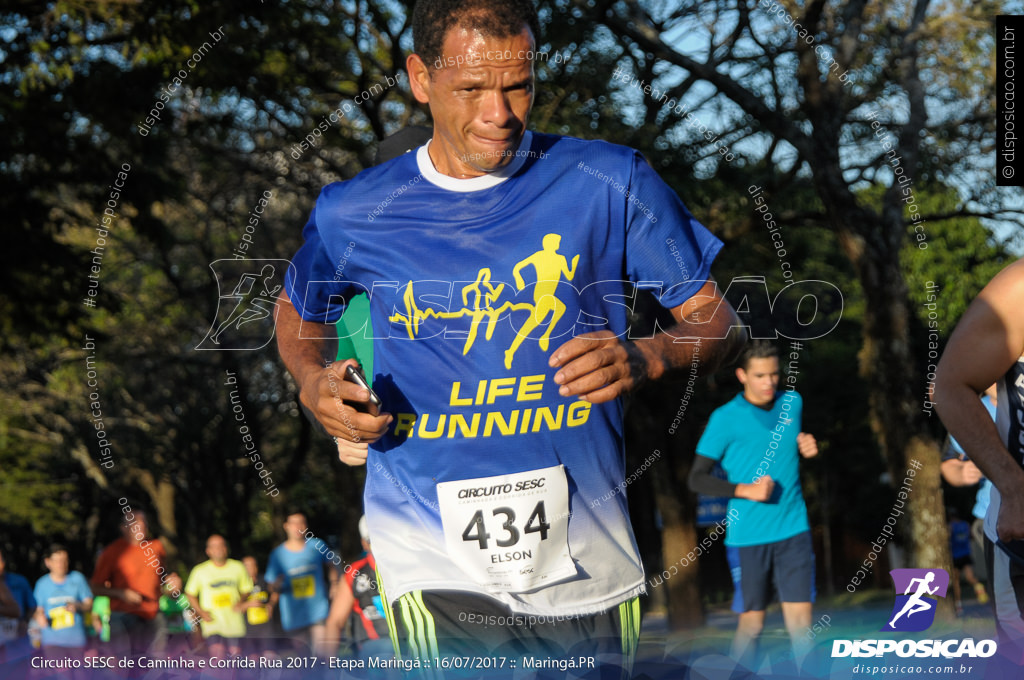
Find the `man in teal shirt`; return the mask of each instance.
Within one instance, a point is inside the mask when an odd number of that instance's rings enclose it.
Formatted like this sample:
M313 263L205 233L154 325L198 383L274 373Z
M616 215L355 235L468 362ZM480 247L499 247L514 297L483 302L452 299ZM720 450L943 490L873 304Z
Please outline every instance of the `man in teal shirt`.
M713 413L697 447L697 454L689 479L690 488L697 493L729 497L729 513L736 518L730 523L725 536L725 546L735 549L739 560L739 578L735 579L742 607L732 648L733 657L749 662L755 658L756 640L764 625L765 610L771 598L772 584L777 589L785 623L798 664L810 649L804 632L811 626L814 571L814 556L806 509L800 484L798 454L808 459L819 453L814 436L800 432L802 398L790 388L779 393L780 364L776 348L767 342L755 341L748 345L735 372L744 391ZM727 480L718 479L709 473L717 462L727 474Z

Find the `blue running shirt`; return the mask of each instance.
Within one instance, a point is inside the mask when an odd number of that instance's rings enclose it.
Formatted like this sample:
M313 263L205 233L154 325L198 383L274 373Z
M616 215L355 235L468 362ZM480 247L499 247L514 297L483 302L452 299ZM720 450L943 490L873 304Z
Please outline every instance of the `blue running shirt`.
M304 241L285 280L288 293L303 319L330 324L341 318L347 301L360 292L369 294L374 346L374 389L395 419L385 436L370 447L364 503L383 588L391 602L412 590L452 590L491 595L519 613L546 614L601 612L643 591L643 571L629 522L624 494L601 500L625 478L621 399L598 405L560 396L548 360L553 351L575 335L605 329L624 336L638 283L655 293L666 308L680 305L700 289L722 244L703 227L635 150L602 142L526 132L515 159L496 173L458 181L435 170L426 146L323 189L304 232ZM333 275L345 259L344 281Z
M44 647L84 647L86 643L86 633L82 614L77 610L73 612L67 610L66 605L80 603L93 598L92 592L85 577L79 571L70 571L62 583L58 583L48 574L41 577L36 583L34 590L34 598L46 615L50 625L41 630L41 642Z
M725 545L738 547L760 545L784 540L809 530L806 507L802 494L799 473L799 455L796 441L801 427L802 399L796 391L778 392L771 410L766 410L749 403L741 393L714 411L697 446L697 454L719 461L731 484L751 483L758 477L768 474L776 484L768 503L736 498L729 499L729 513L737 517L726 530Z
M274 583L280 575L284 576L280 591L279 608L283 630L290 631L306 627L325 620L329 610L328 591L322 565L332 563L326 556L329 551L321 539L315 538L306 542L303 550L295 552L287 549L283 543L271 552L264 577L268 583Z

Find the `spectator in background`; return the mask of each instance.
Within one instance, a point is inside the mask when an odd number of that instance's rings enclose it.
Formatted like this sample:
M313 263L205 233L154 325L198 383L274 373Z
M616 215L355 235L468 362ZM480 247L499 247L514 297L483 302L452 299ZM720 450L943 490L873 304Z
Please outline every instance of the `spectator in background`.
M242 562L253 585L244 604L244 611L246 616L247 634L243 646L244 653L254 657L262 656L272 658L277 656L273 648L274 629L273 618L273 606L271 602L271 593L264 577L260 573L257 559L252 555L243 557Z
M31 586L26 578L20 575L8 572L2 552L0 552L0 664L14 664L17 660L30 656L32 647L28 637L28 621L33 615L37 606Z
M987 572L987 565L984 559L984 520L989 504L991 484L983 475L977 466L969 460L956 438L949 436L948 445L944 447L940 469L943 477L950 485L960 487L978 485L975 497L975 502L972 512L974 519L971 525L972 553L972 560L983 574ZM992 420L996 421L997 401L997 385L993 384L987 388L981 397L981 401ZM979 602L984 603L988 601L989 595L983 587L978 594Z
M334 593L339 577L336 567L327 556L329 552L319 537L306 541L307 523L305 515L301 512L290 512L283 525L287 536L286 541L273 550L269 558L265 576L273 594L271 602L275 604L279 601L282 627L293 639L307 643L318 655L328 656L334 653L326 642L325 621L329 611L329 593ZM329 590L324 575L324 568L328 566Z
M167 581L165 591L161 596L159 602L160 615L164 618L164 627L167 638L166 653L170 656L183 653L198 646L201 642L201 635L192 622L192 618L195 614L187 596L184 592L184 585L177 574L173 574ZM173 593L178 593L178 597L174 597Z
M223 657L225 653L235 656L241 655L242 639L246 634L246 625L242 612L245 608L245 599L254 587L244 566L240 561L228 558L228 545L222 536L215 534L207 538L206 553L210 559L197 565L191 572L184 590L192 607L199 615L202 634L207 643L209 656Z
M365 659L371 657L392 657L394 648L391 642L381 594L378 588L376 576L376 562L371 551L367 522L365 516L360 518L358 526L364 554L346 570L336 595L332 602L327 622L327 637L334 644L340 643L341 635L354 612L356 616L352 622L352 638L356 641L358 657Z
M953 563L952 583L953 587L956 611L958 616L963 614L960 579L961 575L974 589L980 603L984 603L988 601L984 588L978 581L973 570L971 554L971 526L959 516L955 509L950 508L947 512L949 523L950 544Z
M83 613L91 611L93 596L85 577L79 571L69 571L69 556L65 547L55 543L44 553L44 563L49 572L38 580L35 586L34 595L37 605L34 616L41 629L41 642L44 655L55 658L82 658L87 639L83 617Z
M162 652L166 642L165 619L158 614L162 582L168 582L176 574L167 574L164 565L166 554L160 539L150 537L148 520L145 511L134 510L126 503L121 503L121 536L101 553L91 580L92 590L95 596L109 596L111 604L111 639L119 653L141 654L147 651ZM171 596L181 595L179 591Z
M752 341L743 352L736 375L744 390L729 402L714 411L697 446L697 454L688 482L693 492L729 497L729 511L738 517L728 525L724 544L738 549L739 569L738 582L743 605L732 647L733 658L756 668L757 639L764 627L765 611L775 589L781 602L783 617L799 665L810 650L810 643L805 634L811 624L814 589L814 553L799 473L799 457L810 458L819 454L815 437L801 431L802 397L794 391L779 392L780 364L776 347L764 341ZM729 480L719 479L710 474L715 462L720 463Z

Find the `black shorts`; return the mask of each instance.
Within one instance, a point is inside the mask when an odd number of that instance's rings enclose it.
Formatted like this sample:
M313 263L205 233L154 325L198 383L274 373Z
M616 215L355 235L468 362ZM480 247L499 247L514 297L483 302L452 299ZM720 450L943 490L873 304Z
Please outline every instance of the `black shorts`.
M780 602L792 603L803 602L813 602L815 598L815 562L810 531L805 531L793 537L776 542L759 545L738 547L739 570L738 601L742 603L742 611L764 611L771 600L773 587Z
M953 566L957 569L961 569L966 566L974 564L971 557L968 553L968 555L953 558Z
M513 670L545 669L563 678L569 670L580 676L607 678L629 677L638 645L640 622L639 599L635 597L605 612L582 616L547 617L515 614L503 604L485 596L461 592L432 592L414 591L399 598L392 606L389 619L389 630L402 659L429 660L432 666L435 658L453 658L468 659L470 664L491 664L486 668L480 666L464 667L466 677L478 677L482 670L487 677L510 676Z

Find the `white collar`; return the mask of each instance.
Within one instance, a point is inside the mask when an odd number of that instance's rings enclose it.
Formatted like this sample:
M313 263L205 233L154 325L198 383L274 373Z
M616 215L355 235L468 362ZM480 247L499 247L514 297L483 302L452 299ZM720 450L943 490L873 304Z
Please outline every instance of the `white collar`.
M436 169L429 155L428 148L432 139L417 150L416 157L417 164L422 175L433 184L443 189L463 193L484 190L500 184L516 173L526 161L527 153L521 153L517 151L511 162L496 171L472 178L460 179L443 174ZM528 152L532 145L532 135L531 131L526 131L519 145L518 149Z

